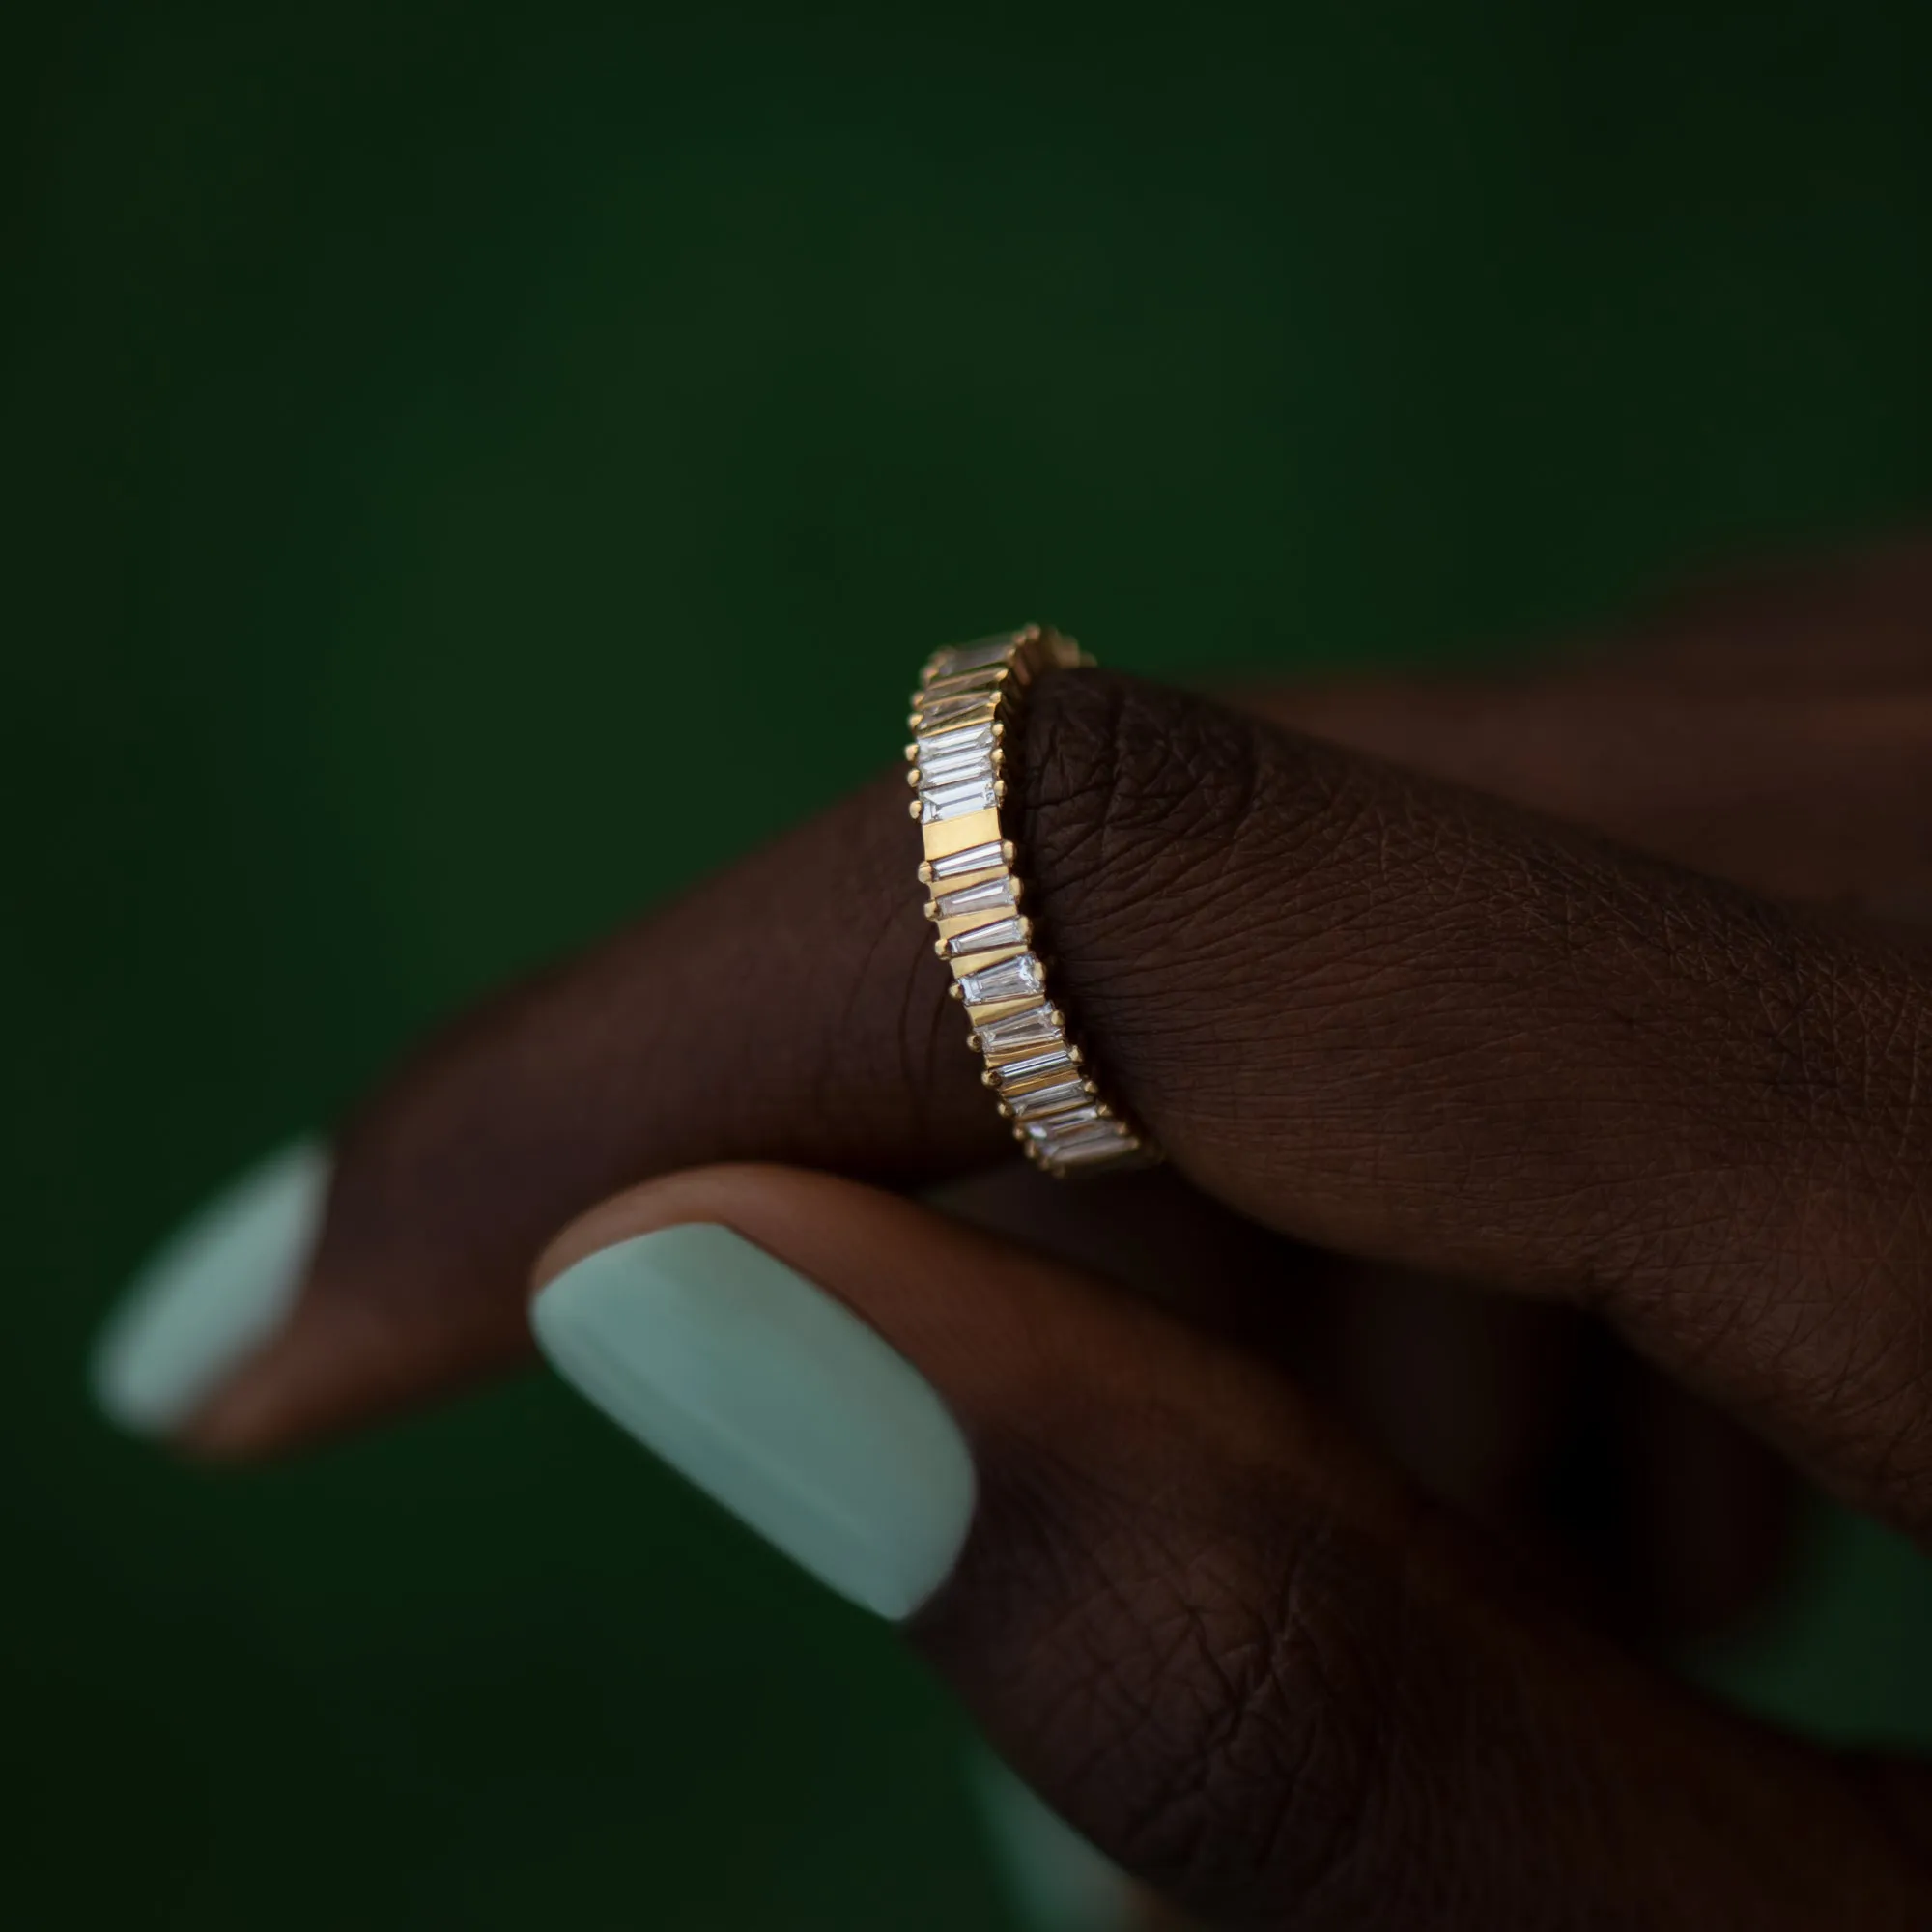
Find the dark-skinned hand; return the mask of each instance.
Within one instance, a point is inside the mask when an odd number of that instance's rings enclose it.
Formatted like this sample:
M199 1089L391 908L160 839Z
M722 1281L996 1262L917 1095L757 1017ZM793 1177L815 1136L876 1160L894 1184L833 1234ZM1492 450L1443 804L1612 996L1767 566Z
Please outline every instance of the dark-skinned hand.
M320 1244L290 1319L187 1422L183 1440L207 1455L260 1456L441 1396L526 1358L531 1284L625 1236L696 1220L728 1226L841 1299L936 1389L971 1445L979 1500L957 1565L905 1627L1012 1764L1098 1847L1196 1921L1234 1928L1932 1925L1932 1783L1917 1764L1832 1754L1710 1704L1647 1659L1652 1638L1734 1609L1774 1564L1787 1470L1922 1540L1932 1527L1932 962L1918 925L1932 899L1932 548L1908 544L1710 588L1557 673L1479 686L1395 684L1201 696L1084 670L1041 681L1010 742L1009 810L1057 987L1108 1087L1161 1142L1169 1167L1078 1188L1015 1170L928 939L896 771L586 954L502 996L422 1051L343 1125Z

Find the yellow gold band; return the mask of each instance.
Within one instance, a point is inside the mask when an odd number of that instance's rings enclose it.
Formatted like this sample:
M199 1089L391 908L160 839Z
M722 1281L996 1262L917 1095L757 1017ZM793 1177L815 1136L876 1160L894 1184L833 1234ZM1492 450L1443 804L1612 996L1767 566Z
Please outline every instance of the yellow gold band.
M1001 819L1007 728L1027 689L1043 672L1092 664L1074 642L1042 626L1030 627L936 652L927 663L912 703L908 781L915 790L910 815L920 824L924 854L918 877L930 890L925 911L936 929L935 951L953 970L952 996L965 1004L972 1027L969 1042L986 1063L983 1076L1030 1158L1055 1176L1087 1175L1156 1157L1151 1145L1103 1100L1046 987L1046 967L1033 948L1033 921L1021 909L1023 888Z

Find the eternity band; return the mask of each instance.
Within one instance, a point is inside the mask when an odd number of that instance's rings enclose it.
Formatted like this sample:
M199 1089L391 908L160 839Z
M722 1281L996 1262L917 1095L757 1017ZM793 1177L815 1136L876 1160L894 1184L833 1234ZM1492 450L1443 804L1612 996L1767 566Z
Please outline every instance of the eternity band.
M910 812L921 828L924 856L917 876L931 893L924 909L936 929L935 951L953 970L952 996L965 1004L972 1029L968 1043L985 1060L984 1079L1029 1157L1054 1176L1088 1175L1155 1157L1151 1147L1101 1098L1060 1009L1047 995L1047 968L1033 948L1033 921L1019 909L1023 894L1012 842L1004 836L999 810L1006 793L1004 738L1027 689L1041 673L1092 665L1074 642L1046 627L1030 627L933 653L912 701L908 781L917 791Z

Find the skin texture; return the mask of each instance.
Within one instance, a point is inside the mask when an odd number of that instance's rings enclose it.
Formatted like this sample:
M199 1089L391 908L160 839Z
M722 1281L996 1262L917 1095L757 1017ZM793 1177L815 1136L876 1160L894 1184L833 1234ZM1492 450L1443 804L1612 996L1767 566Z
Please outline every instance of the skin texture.
M1639 1660L1647 1636L1734 1607L1774 1560L1784 1465L1923 1540L1932 1526L1926 955L1918 922L1932 896L1932 551L1910 543L1700 590L1626 646L1583 654L1564 672L1463 691L1418 684L1200 698L1095 672L1044 680L1013 736L1011 818L1056 982L1112 1093L1155 1132L1172 1164L1157 1179L1053 1195L1006 1175L957 1183L1007 1154L921 915L896 773L594 951L506 995L428 1047L344 1126L321 1245L291 1320L190 1421L187 1447L256 1456L432 1398L524 1358L532 1263L573 1216L605 1239L692 1216L726 1221L848 1300L928 1376L972 1433L986 1498L958 1574L914 1633L1022 1772L1104 1848L1194 1916L1226 1926L1911 1925L1932 1920L1920 1774L1815 1753L1694 1701ZM881 1191L955 1183L951 1219Z
M879 1191L799 1171L731 1166L669 1177L605 1205L562 1236L537 1268L540 1281L612 1240L691 1220L725 1223L847 1300L937 1386L973 1443L982 1500L960 1566L908 1632L1019 1770L1118 1861L1209 1925L1314 1928L1922 1925L1931 1878L1868 1787L1895 1774L1804 1749L1698 1701L1550 1609L1518 1565L1379 1466L1277 1372L1130 1293Z

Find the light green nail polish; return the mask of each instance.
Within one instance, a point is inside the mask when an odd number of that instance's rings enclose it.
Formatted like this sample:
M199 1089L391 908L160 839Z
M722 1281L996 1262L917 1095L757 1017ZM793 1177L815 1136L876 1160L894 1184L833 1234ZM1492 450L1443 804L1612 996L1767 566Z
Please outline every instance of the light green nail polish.
M133 1434L165 1434L188 1420L230 1372L279 1326L298 1292L320 1224L331 1162L323 1143L306 1141L292 1145L244 1174L188 1220L153 1255L132 1282L97 1339L89 1368L95 1401L111 1420Z
M985 1756L969 1767L995 1855L1024 1923L1039 1932L1122 1932L1132 1923L1134 1894L1129 1881L1108 1859L1065 1822L1001 1762Z
M594 1253L547 1285L532 1304L539 1346L558 1372L632 1435L834 1590L888 1618L903 1618L927 1598L951 1571L971 1521L975 1492L974 1466L960 1432L932 1389L873 1329L806 1278L725 1227L700 1224L667 1229Z

